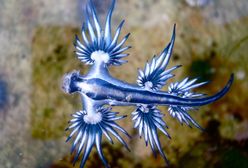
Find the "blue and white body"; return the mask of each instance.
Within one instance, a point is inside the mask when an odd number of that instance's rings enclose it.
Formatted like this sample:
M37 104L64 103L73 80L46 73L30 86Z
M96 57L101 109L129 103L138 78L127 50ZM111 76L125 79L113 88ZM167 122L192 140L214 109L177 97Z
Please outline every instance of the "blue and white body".
M161 156L168 162L161 146L158 136L158 130L162 131L166 136L170 137L166 130L167 126L163 119L163 114L156 106L167 106L170 116L178 119L180 123L200 127L192 118L188 112L196 107L202 106L213 102L219 99L227 93L233 81L233 74L223 89L213 96L207 97L203 94L195 93L191 91L192 89L206 84L206 82L196 83L196 79L191 79L187 78L179 82L173 83L168 86L168 92L159 90L166 85L167 80L173 77L172 72L181 66L177 66L167 69L174 45L175 39L175 25L174 27L170 43L166 47L159 56L154 56L150 61L146 63L144 70L138 70L138 75L137 84L131 84L117 79L111 76L108 70L109 66L118 66L128 62L121 59L129 55L124 52L130 48L130 46L123 47L129 35L128 33L123 39L119 40L120 33L125 21L122 21L113 35L111 33L111 20L112 14L115 4L115 0L113 0L106 18L105 27L100 25L94 6L91 0L89 1L86 8L86 20L82 28L82 42L76 36L75 45L77 58L82 62L90 66L89 72L83 75L78 71L74 71L65 75L63 79L62 88L65 92L70 94L77 93L81 96L83 109L72 115L71 124L67 130L72 130L67 141L74 137L74 141L72 147L71 152L76 151L74 162L75 164L81 152L83 155L80 167L84 167L86 161L94 145L96 146L99 155L105 167L110 167L103 155L101 144L103 134L113 144L112 136L116 137L129 151L128 146L118 132L124 133L126 136L130 137L126 131L115 122L127 116L117 116L117 112L111 112L111 106L134 106L135 110L132 113L132 119L134 123L134 127L138 130L140 137L143 137L147 145L149 144L155 155L157 149Z

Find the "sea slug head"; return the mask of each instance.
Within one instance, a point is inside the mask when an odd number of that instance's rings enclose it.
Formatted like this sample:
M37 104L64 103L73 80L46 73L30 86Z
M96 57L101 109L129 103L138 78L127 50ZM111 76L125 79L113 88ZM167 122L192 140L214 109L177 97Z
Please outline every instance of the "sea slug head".
M74 71L71 72L64 75L62 79L62 83L61 87L64 92L68 94L72 94L76 92L78 92L82 89L81 88L77 86L77 83L84 81L83 77L80 75L79 71L74 70Z

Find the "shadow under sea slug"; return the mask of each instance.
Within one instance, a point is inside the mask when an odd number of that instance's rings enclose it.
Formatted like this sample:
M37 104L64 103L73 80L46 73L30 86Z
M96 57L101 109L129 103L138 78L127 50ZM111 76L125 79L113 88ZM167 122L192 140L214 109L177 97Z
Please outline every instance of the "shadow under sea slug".
M167 70L167 68L172 52L175 40L175 25L170 42L159 56L154 56L145 66L144 70L138 69L138 75L137 84L130 84L112 77L108 70L108 66L118 66L128 62L121 59L129 55L124 52L130 48L130 46L123 47L129 35L128 33L123 39L119 40L119 36L124 23L123 20L116 30L114 35L111 34L111 19L115 4L115 0L113 0L106 18L105 27L101 26L96 13L95 8L91 0L89 0L86 9L86 19L82 27L82 43L76 35L75 45L77 58L82 62L90 66L89 73L82 75L76 70L64 75L62 86L63 91L70 94L77 93L81 96L83 106L82 110L73 114L69 127L65 130L70 130L71 132L67 140L74 139L71 150L71 152L76 152L74 163L78 160L79 154L83 155L80 167L84 167L86 161L94 145L96 146L99 155L105 167L110 167L103 155L101 144L103 134L113 144L112 136L114 137L124 145L129 150L128 146L119 133L122 133L129 137L128 133L120 126L115 122L126 116L118 116L116 112L111 112L111 106L133 106L137 108L131 113L134 126L138 131L139 135L144 138L146 145L149 144L155 155L157 149L167 163L167 159L162 149L158 135L159 130L168 137L170 137L166 130L167 126L163 119L163 115L157 107L160 106L168 106L168 111L171 116L177 119L180 123L184 123L190 126L192 125L201 128L188 112L193 109L200 106L206 105L218 100L226 94L231 86L234 77L231 75L230 79L222 90L212 96L207 97L203 94L191 92L194 89L207 83L205 82L197 83L197 79L192 79L186 78L180 82L172 83L168 86L168 91L161 91L161 88L166 84L167 80L174 76L170 73L181 66L175 66Z

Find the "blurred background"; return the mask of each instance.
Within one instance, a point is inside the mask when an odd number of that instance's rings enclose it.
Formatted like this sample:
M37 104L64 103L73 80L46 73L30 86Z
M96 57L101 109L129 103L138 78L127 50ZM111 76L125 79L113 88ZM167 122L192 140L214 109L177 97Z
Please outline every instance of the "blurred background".
M161 108L165 114L165 120L169 127L168 131L173 139L169 140L161 134L160 139L164 150L171 163L171 167L199 168L203 167L248 168L248 113L247 109L248 97L248 0L242 0L118 0L113 19L114 30L122 19L126 20L122 35L131 32L130 37L126 44L133 46L129 51L128 63L120 67L110 67L111 75L128 82L135 83L137 76L137 68L143 68L146 60L150 59L155 54L159 54L169 41L174 23L177 23L177 36L173 54L169 67L179 64L183 66L175 72L176 76L167 83L183 79L187 76L196 77L203 81L212 81L207 85L196 90L211 95L223 88L231 73L235 73L235 81L229 93L222 99L210 105L205 106L189 114L204 128L205 132L183 125L168 115L166 106ZM71 114L79 110L81 106L78 95L65 95L60 89L60 82L64 73L77 69L84 73L88 69L75 58L73 44L75 34L80 35L80 30L83 19L83 9L86 0L19 0L0 0L0 168L72 168L73 155L70 155L70 143L65 143L68 132L64 131ZM127 118L119 122L134 138L127 140L132 152L127 152L117 141L114 146L105 141L103 142L104 153L111 166L117 168L161 168L166 166L161 157L154 158L149 147L145 147L144 139L139 139L131 121L132 106L113 109L124 114L129 114ZM111 0L93 0L103 23L109 4ZM94 148L85 167L94 168L102 167L102 164Z

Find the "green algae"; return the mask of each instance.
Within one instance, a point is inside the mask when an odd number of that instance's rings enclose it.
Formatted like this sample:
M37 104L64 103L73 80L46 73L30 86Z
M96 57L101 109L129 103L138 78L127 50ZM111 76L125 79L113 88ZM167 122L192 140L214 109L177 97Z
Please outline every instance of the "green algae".
M207 81L211 78L213 74L211 70L212 68L209 61L207 60L194 60L191 64L189 69L190 69L189 71L191 72L191 76L194 77L200 77L198 81L200 82Z
M244 151L243 153L240 149L232 148L226 151L221 155L222 163L223 167L228 168L247 168L248 166L248 158L246 155L245 157Z
M205 132L203 132L201 137L195 142L195 144L190 147L190 150L185 153L178 159L178 163L176 167L199 167L203 168L214 167L227 167L231 168L236 167L244 168L247 167L248 159L246 153L247 144L247 140L241 143L241 142L234 140L227 139L222 137L219 131L219 128L221 123L217 120L210 120L207 125Z
M31 110L32 110L31 117L31 132L33 137L39 139L52 139L62 137L64 134L64 130L67 125L67 121L69 120L69 114L74 112L80 108L80 105L77 96L66 96L60 88L60 82L63 75L64 74L74 69L83 69L82 67L73 54L73 37L78 31L71 27L58 27L38 27L35 32L32 45L32 64L33 68L32 79Z

